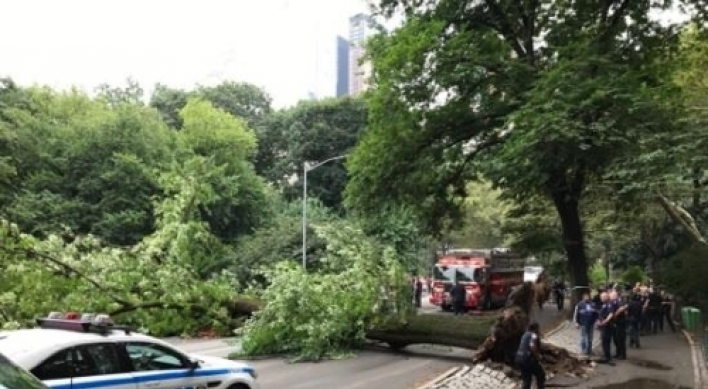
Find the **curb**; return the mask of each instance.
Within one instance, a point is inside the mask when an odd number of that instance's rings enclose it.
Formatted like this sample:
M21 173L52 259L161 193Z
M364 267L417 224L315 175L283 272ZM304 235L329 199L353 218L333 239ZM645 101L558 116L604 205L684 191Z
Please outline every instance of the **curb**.
M543 338L547 338L557 333L566 328L567 328L569 322L568 320L564 320L554 328L544 333Z
M462 366L456 366L458 367L453 367L442 373L435 378L415 388L417 389L427 389L433 387L438 384L452 376L462 368Z
M700 345L697 345L690 333L682 328L682 332L690 346L691 350L694 374L694 389L702 389L704 383L708 384L708 370L704 356L700 349Z

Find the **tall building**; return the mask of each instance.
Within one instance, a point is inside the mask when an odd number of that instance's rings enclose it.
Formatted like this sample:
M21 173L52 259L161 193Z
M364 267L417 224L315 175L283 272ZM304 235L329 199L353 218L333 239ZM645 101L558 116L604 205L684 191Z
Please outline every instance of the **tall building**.
M350 43L343 37L337 35L336 50L337 55L336 60L336 96L340 97L348 95L349 91L349 65Z
M349 60L349 95L356 95L365 90L367 86L366 81L369 75L369 70L367 65L359 63L364 54L364 44L368 38L375 34L376 30L373 27L373 18L368 15L360 13L349 18L349 39L350 43Z

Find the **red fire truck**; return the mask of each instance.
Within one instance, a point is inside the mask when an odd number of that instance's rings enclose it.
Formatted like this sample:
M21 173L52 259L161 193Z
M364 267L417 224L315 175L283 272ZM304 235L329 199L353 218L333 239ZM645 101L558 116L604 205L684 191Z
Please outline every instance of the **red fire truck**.
M525 258L516 255L507 249L457 249L450 250L439 256L437 263L433 268L432 292L429 299L431 304L439 306L444 310L448 310L452 307L449 293L456 280L466 287L466 309L487 309L504 304L512 288L523 283L524 275Z

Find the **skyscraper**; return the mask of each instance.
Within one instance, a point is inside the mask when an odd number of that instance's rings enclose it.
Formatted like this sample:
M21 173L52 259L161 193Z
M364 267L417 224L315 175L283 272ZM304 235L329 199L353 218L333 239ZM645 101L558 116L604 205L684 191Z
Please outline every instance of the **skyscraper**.
M349 64L350 44L348 40L340 36L337 36L336 51L337 54L336 59L336 96L339 97L346 96L349 92Z
M349 18L349 39L350 43L349 60L349 95L356 95L365 90L367 86L366 81L369 75L368 66L364 64L359 63L364 54L364 42L376 32L373 28L373 19L368 15L360 13Z

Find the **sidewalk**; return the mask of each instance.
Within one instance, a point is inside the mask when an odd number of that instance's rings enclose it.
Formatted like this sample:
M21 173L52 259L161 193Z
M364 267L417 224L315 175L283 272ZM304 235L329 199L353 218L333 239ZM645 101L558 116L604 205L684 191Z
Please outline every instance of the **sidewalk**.
M700 369L705 367L705 361L699 350L694 350L680 330L674 333L667 329L655 335L641 337L641 349L628 349L628 361L616 361L616 366L598 365L592 378L583 384L582 388L600 388L614 384L618 384L641 379L661 381L667 384L666 388L677 388L703 389L708 382L702 382ZM629 389L632 386L625 386ZM694 359L700 356L698 360Z
M649 387L657 389L702 389L708 386L708 382L700 376L708 377L701 369L705 371L706 363L699 347L692 347L681 331L674 333L665 331L655 335L641 337L642 349L628 349L628 360L616 362L615 366L597 365L587 380L575 379L564 383L564 376L550 378L547 386L551 387L554 381L567 387L586 388L607 389L611 388L640 389ZM515 381L510 379L502 371L495 371L482 365L464 366L452 369L440 376L434 381L418 389L455 389L476 388L480 389L493 388L503 389L516 387ZM573 352L578 352L578 331L570 322L565 322L546 335L545 341ZM596 332L594 339L594 348L599 351L600 334ZM649 379L657 382L649 383Z

